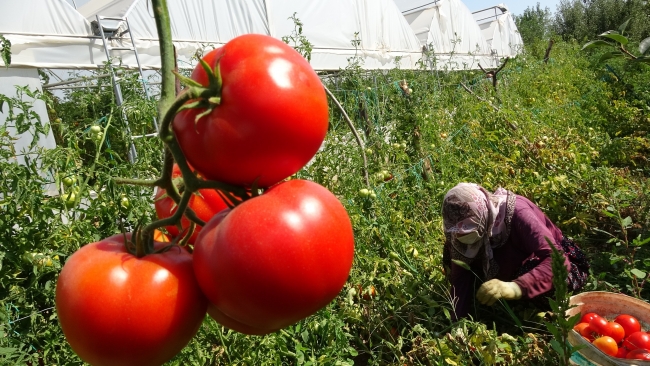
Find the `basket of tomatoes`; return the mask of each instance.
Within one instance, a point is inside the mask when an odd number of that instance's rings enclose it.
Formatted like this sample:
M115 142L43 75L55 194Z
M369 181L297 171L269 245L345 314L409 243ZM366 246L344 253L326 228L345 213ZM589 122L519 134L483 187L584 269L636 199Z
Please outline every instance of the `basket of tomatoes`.
M581 315L580 321L569 334L569 342L574 346L583 346L572 358L573 362L579 365L626 365L650 366L650 304L626 295L597 291L582 293L571 297L570 304L576 306L567 311L567 316Z

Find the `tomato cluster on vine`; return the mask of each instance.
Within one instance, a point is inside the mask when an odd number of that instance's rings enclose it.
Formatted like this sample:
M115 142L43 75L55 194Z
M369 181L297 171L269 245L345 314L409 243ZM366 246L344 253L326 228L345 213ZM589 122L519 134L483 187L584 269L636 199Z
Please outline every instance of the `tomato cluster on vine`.
M573 329L604 353L610 356L620 358L642 360L650 360L650 334L642 330L641 324L636 317L626 314L618 315L613 321L609 321L605 318L594 312L583 314L580 321Z
M195 334L207 313L223 326L245 334L264 335L291 325L323 308L337 296L347 280L353 262L354 242L352 226L345 208L333 193L315 182L288 178L304 167L314 156L323 142L328 128L328 105L323 85L307 61L287 44L267 36L250 34L238 37L206 55L192 73L194 88L178 98L184 103L169 126L185 159L171 170L171 183L157 190L154 204L161 223L155 230L121 234L84 246L69 258L59 278L56 291L56 304L62 329L71 347L84 361L99 365L158 365L170 359L185 346ZM225 189L190 188L197 179L203 182L213 181ZM181 218L177 212L187 204L193 215ZM183 176L181 167L192 167L192 176ZM248 193L231 195L228 186ZM172 160L166 160L165 167L171 168ZM160 135L167 144L175 142Z

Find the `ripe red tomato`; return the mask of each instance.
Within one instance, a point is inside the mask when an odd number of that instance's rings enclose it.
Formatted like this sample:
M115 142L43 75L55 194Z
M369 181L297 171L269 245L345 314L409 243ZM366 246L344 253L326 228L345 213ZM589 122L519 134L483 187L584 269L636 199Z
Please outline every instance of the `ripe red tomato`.
M596 318L601 317L596 313L590 312L592 313L587 313L583 315L580 321L580 323L588 323L594 318Z
M270 330L258 329L247 325L237 321L229 317L221 312L214 304L210 303L208 306L208 315L212 318L218 323L225 327L244 334L251 335L264 335L275 332L277 330Z
M119 234L85 246L73 254L64 265L56 286L56 309L64 335L72 348L82 360L94 365L160 365L172 358L188 343L198 330L206 313L207 302L198 285L193 272L191 255L187 250L177 247L160 254L153 254L138 258L128 253L124 245L124 236Z
M630 351L626 356L627 359L646 360L650 360L650 350L646 349L642 349L641 348Z
M607 327L606 334L603 334L611 337L615 340L617 344L621 342L625 337L625 332L623 327L619 324L615 322L608 322Z
M628 353L627 349L624 347L620 347L619 346L618 351L615 357L620 358L626 358L626 357Z
M587 325L587 326L582 328L580 332L581 335L590 342L594 342L593 341L595 337L594 336L595 332Z
M261 34L247 34L235 38L220 48L212 51L203 58L213 68L218 60L223 81L221 102L212 112L195 123L195 117L204 111L200 109L185 110L179 113L172 124L181 147L189 163L208 179L239 185L251 186L256 180L259 187L268 187L296 173L313 157L322 144L328 128L328 106L325 91L319 78L310 65L298 52L280 40ZM207 74L199 63L192 74L192 78L204 85L208 84Z
M347 279L353 261L354 243L352 227L346 210L336 197L325 188L313 182L301 180L290 180L272 187L262 195L248 200L229 211L224 211L213 218L204 228L195 244L194 267L198 282L209 300L226 316L255 329L270 330L281 329L316 312L337 296Z
M640 348L645 349L650 349L650 334L639 331L631 334L624 339L623 345L630 351Z
M578 333L581 334L584 328L588 327L590 325L587 323L579 323L575 325L573 329Z
M210 220L217 213L228 207L219 194L217 190L209 189L201 189L191 197L188 206L196 213L197 217L206 222ZM176 212L177 207L174 201L167 195L165 190L158 188L154 199L154 205L158 218L163 219L171 216ZM169 234L173 237L179 236L180 232L177 226L171 225L165 227ZM181 179L182 175L179 167L174 163L172 174L172 179ZM190 238L189 243L194 243L202 227L197 225L193 234ZM190 225L190 220L185 217L181 218L181 225L183 230L187 229Z
M158 229L157 229L153 231L155 232L154 233L153 237L154 241L159 242L169 242L171 241L169 237Z
M617 344L614 339L608 336L603 336L596 339L591 343L606 354L612 356L616 356L618 352L618 348Z
M589 328L593 331L598 335L607 335L608 327L608 322L605 318L599 317L595 318L593 318L589 323Z
M617 316L614 321L619 324L623 327L626 335L630 335L636 332L641 331L641 326L639 322L635 317L626 314L622 314Z

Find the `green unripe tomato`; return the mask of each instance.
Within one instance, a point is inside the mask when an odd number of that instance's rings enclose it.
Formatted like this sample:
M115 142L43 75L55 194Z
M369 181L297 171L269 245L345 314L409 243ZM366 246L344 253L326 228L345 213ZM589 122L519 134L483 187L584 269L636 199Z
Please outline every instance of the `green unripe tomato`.
M66 187L70 187L74 185L76 182L76 178L75 178L71 176L67 176L69 177L64 177L62 181L63 181L63 183Z
M76 204L76 194L73 192L68 192L62 196L62 198L65 204L66 208L71 209L69 208L73 208Z
M369 193L371 194L369 195L371 199L376 199L377 196L375 192L374 191Z
M130 203L129 199L125 196L122 196L120 200L120 204L122 208L128 209L130 207Z
M98 133L93 135L92 134L92 139L98 143L102 141L103 137L103 133L101 132Z
M365 152L367 155L371 155L373 154L373 150L369 148L367 148L366 147Z
M368 189L364 188L363 188L359 190L359 196L364 198L369 196L370 195L370 191Z
M97 134L103 131L99 125L92 125L90 128L90 132L93 134Z

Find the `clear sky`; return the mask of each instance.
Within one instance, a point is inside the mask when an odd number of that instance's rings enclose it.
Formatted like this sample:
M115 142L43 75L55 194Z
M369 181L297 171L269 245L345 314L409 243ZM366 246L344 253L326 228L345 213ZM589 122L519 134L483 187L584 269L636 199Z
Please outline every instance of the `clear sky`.
M475 11L496 5L503 2L510 10L513 14L520 15L528 7L534 7L539 2L542 8L547 7L553 12L555 12L556 8L560 1L560 0L490 0L462 0L471 11ZM424 4L432 2L434 0L394 0L402 10L409 9ZM78 7L88 2L90 0L66 0L71 4L75 3ZM305 2L310 0L301 0Z

